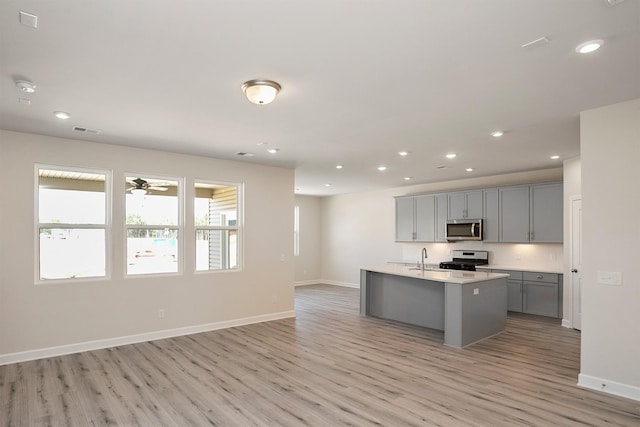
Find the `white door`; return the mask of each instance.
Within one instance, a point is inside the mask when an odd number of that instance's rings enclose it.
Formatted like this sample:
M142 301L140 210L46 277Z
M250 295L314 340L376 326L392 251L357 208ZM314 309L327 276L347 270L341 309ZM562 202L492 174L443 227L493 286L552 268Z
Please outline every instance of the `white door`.
M573 318L572 320L573 328L581 330L581 292L582 270L582 248L581 244L582 232L582 201L580 197L575 197L571 199L570 249L571 271L570 279L571 283L573 307Z

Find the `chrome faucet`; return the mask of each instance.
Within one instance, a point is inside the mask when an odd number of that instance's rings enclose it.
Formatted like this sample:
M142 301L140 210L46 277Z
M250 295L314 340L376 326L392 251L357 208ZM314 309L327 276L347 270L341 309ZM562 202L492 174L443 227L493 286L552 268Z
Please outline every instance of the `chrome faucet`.
M421 269L424 273L425 267L425 259L428 258L427 252L426 248L423 248L422 251Z

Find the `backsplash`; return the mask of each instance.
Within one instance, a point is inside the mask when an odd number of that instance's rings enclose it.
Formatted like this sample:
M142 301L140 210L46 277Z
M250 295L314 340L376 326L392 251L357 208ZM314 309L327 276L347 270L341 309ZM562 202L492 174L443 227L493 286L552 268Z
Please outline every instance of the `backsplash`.
M451 260L451 250L484 250L489 251L489 262L493 265L502 265L514 267L562 270L563 266L563 244L520 244L488 243L470 241L466 242L446 243L398 243L402 248L402 261L417 261L421 259L421 251L423 247L427 248L428 255L427 264L437 264L443 261Z

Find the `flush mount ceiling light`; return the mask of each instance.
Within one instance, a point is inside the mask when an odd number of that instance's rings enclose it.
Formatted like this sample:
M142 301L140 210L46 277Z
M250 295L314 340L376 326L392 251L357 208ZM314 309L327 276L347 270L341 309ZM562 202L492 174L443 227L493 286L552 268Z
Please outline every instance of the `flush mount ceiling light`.
M16 80L15 83L16 88L21 91L27 93L33 93L36 91L36 87L32 82L25 80Z
M54 111L54 116L60 119L61 119L65 120L70 118L72 116L68 113L63 111Z
M275 98L281 89L280 85L274 81L261 79L256 79L245 82L242 86L242 89L248 100L254 104L263 105L271 103Z
M498 138L504 135L504 132L502 131L495 131L491 133L491 137L492 136L496 138Z
M596 40L587 41L587 42L581 44L576 47L576 52L583 54L589 53L593 52L597 50L603 45L604 41L600 39L596 39Z

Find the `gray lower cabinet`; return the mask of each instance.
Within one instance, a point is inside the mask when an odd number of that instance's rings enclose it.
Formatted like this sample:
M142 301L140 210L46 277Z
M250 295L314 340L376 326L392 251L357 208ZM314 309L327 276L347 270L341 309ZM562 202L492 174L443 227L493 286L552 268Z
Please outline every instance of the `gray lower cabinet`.
M558 318L562 318L562 275L554 273L528 272L507 270L499 270L493 269L492 272L497 273L509 274L507 281L507 309L510 311Z

